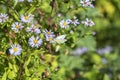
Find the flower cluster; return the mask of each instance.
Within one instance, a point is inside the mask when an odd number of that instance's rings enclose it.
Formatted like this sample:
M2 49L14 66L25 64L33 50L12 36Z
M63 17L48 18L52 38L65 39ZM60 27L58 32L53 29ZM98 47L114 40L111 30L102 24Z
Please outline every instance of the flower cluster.
M38 48L43 44L44 39L39 37L41 36L39 35L44 34L44 37L46 41L47 42L55 44L61 44L67 41L67 39L65 39L66 35L65 33L63 34L58 35L60 36L56 36L52 30L53 29L48 29L50 30L46 29L42 30L42 33L40 27L35 25L34 20L34 15L30 14L24 14L19 16L20 21L16 22L13 22L11 25L11 30L12 30L16 33L18 33L23 30L24 30L28 33L30 34L28 39L28 43L33 49L33 47ZM79 22L78 18L74 16L73 19L62 19L59 23L60 28L61 28L65 29L70 27L71 26L78 26L80 24L84 24L86 26L90 26L90 27L94 25L94 22L90 19L86 18L86 20L84 21ZM22 51L22 49L20 45L14 44L13 44L9 50L10 52L10 54L16 55L20 55L20 54ZM82 0L79 2L83 5L82 6L86 7L91 6L89 7L93 7L92 2L92 0ZM7 14L2 14L1 12L0 17L0 23L6 22L8 18ZM26 0L24 0L15 0L18 2L22 2ZM32 0L27 0L28 2L32 2ZM61 15L59 12L58 16L61 17ZM71 33L73 33L72 29L70 32ZM28 27L25 27L26 26Z
M56 43L60 44L66 42L68 40L65 39L66 35L62 35L58 36L55 38L55 34L50 30L48 31L47 29L43 31L46 38L46 41L49 41L51 43Z
M32 22L34 18L33 15L29 14L27 15L21 15L20 17L21 21L19 22L15 22L11 24L11 28L15 33L19 33L19 31L26 30L26 32L29 32L32 36L28 39L28 43L33 49L33 47L38 48L42 45L43 41L39 36L41 32L39 28L40 27L38 27ZM66 35L62 35L58 36L55 37L54 31L53 33L51 30L44 29L46 30L43 30L43 32L45 36L46 41L48 41L48 42L56 44L56 43L59 44L63 43L68 40L65 39ZM22 50L21 46L19 45L13 44L9 50L11 55L15 55L16 56L21 54ZM5 19L1 21L4 22L7 20L8 17L5 13L4 18ZM23 27L27 25L29 25L31 26ZM69 22L70 23L68 20L67 24Z
M19 22L15 22L11 24L11 29L16 33L18 33L21 29L21 32L23 28L25 28L23 25L25 24L29 24L30 26L31 27L27 27L26 30L26 32L35 33L36 35L36 37L33 36L29 38L28 42L31 47L37 47L35 48L41 47L39 46L43 43L42 39L39 38L38 33L39 35L41 31L40 30L40 29L33 24L30 24L30 23L33 19L33 15L29 14L28 15L24 15L26 16L22 15L20 17L21 21ZM9 50L11 55L16 55L14 56L20 55L22 51L22 47L18 44L12 44L10 49ZM0 22L6 22L6 21L8 18L7 14L1 14L0 17Z
M40 29L33 24L32 23L30 27L27 27L26 31L29 32L37 34L40 34L41 30L40 32Z
M16 0L16 2L24 2L24 0ZM34 0L27 0L28 2L32 2Z
M94 8L93 4L92 3L93 0L80 0L80 2L83 7L87 7Z
M89 50L85 47L80 47L82 48L78 48L71 52L72 55L77 55L75 56L80 55L81 55L87 52Z
M69 24L73 24L74 26L78 26L76 25L80 24L78 20L77 18L76 20L76 17L73 19L61 20L60 23L60 27L63 28L69 28L70 27Z
M48 31L47 29L43 31L46 38L46 41L50 41L50 43L53 42L53 38L55 37L54 33L50 30Z
M79 25L81 23L85 25L86 26L90 26L91 27L95 25L93 21L90 19L86 18L86 20L84 21L79 22L77 18L76 20L76 17L73 19L61 20L60 23L60 27L63 28L69 28L71 23L72 24L75 26Z
M99 48L97 51L98 54L108 54L114 49L112 47L108 45L109 46L107 46L104 48Z

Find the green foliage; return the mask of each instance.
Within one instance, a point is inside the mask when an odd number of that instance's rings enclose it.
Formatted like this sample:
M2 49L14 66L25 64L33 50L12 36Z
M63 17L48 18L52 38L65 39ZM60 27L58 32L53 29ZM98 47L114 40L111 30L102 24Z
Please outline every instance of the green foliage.
M119 14L120 4L119 0L95 0L97 1L89 0L95 4L95 8L84 7L80 4L80 0L32 0L32 2L25 0L22 3L18 0L1 0L0 3L0 61L0 80L119 80L120 78L119 69L120 65L119 63L120 59L119 55L120 41L119 37L120 29L119 24L120 26ZM37 47L32 47L29 43L31 36L39 37L42 41L41 45ZM12 44L20 44L22 49L21 54L17 55L11 53L10 49ZM27 32L27 28L33 24L42 32L38 34L30 32ZM111 52L103 50L104 53L97 52L97 48L101 48L107 45L111 45L113 47ZM12 28L15 22L23 23L21 24L25 27L23 29L19 29L17 33ZM93 19L95 26L91 27L84 24L85 18ZM23 14L27 20L28 14L34 15L34 19L27 23L22 20L21 17ZM46 29L54 32L54 36L52 40L47 41L46 34L50 34L48 32L44 32ZM62 28L60 24L63 21L71 20L68 28ZM9 16L5 22L1 22L1 15L3 12ZM78 19L79 24L71 24L71 22ZM67 22L62 25L64 26L67 25ZM92 33L96 30L96 35ZM18 29L21 26L17 26ZM33 43L36 43L35 39ZM18 50L14 48L14 51Z

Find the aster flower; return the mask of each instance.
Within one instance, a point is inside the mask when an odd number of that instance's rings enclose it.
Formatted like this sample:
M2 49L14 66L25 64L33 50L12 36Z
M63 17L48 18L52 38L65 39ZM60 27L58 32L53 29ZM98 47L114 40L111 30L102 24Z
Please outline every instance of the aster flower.
M19 2L23 2L25 0L19 0Z
M14 0L17 2L23 2L25 0Z
M1 13L0 16L0 24L2 22L6 22L7 18L8 20L8 15L6 14Z
M32 2L34 0L27 0L28 2Z
M39 34L40 33L40 29L34 25L32 24L29 28L28 26L26 31L29 32Z
M71 19L67 19L66 21L69 25L71 23Z
M53 41L54 37L52 36L46 36L46 41L49 41L51 44Z
M29 14L28 15L24 15L26 16L22 15L20 17L21 21L26 23L30 23L33 19L33 15Z
M24 0L14 0L17 2L24 2ZM28 2L32 2L34 0L27 0Z
M106 46L105 48L99 48L97 51L98 54L108 54L114 49L110 46Z
M66 35L61 35L59 36L55 38L54 37L53 43L56 43L61 44L67 41L66 38L65 40Z
M71 20L71 23L75 25L73 26L76 26L81 23L78 22L78 19L73 19L75 20Z
M43 43L42 39L41 39L37 36L38 37L31 36L33 37L29 38L29 45L32 47L37 47L37 48Z
M92 4L87 5L91 8L94 8L94 5Z
M91 0L80 0L80 4L81 3L83 7L87 7L94 8L94 7Z
M46 41L48 41L52 42L54 37L55 37L54 33L50 30L48 31L47 29L43 31L46 38Z
M21 54L22 50L21 46L18 44L12 44L10 49L9 50L9 51L11 55L15 55L16 56Z
M87 52L88 50L88 48L84 47L80 47L82 48L78 48L71 52L72 55L81 55Z
M80 22L86 26L90 26L91 28L94 24L95 25L93 21L90 19L86 18L86 21L84 21Z
M16 33L17 32L23 28L25 27L21 25L23 24L22 23L16 22L12 24L12 31L13 29Z
M67 19L69 20L61 20L60 23L60 27L63 28L68 28L71 21L72 20Z
M43 32L44 32L45 36L56 36L53 34L55 33L50 30L48 31L46 28Z

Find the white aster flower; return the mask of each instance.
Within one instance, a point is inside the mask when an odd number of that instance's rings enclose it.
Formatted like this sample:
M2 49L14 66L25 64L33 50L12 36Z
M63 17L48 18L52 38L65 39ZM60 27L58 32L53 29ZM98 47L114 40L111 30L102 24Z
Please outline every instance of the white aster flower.
M66 21L69 25L70 24L72 20L71 19L67 19Z
M15 55L16 56L21 54L22 50L21 46L18 44L14 44L10 46L12 47L9 49L9 51L11 55Z
M43 32L44 32L45 36L56 36L53 34L55 33L50 30L48 31L46 28Z
M94 7L91 0L80 0L80 4L81 3L83 7L87 7L94 8Z
M25 0L19 0L19 2L23 2Z
M25 0L14 0L17 2L23 2Z
M54 37L52 36L46 36L46 41L49 41L51 44L53 41Z
M63 28L68 28L71 21L72 20L67 19L69 20L61 20L60 23L60 27Z
M91 8L94 8L94 5L92 4L87 5Z
M0 16L0 22L6 22L7 18L8 20L8 15L6 14L1 13Z
M34 0L28 0L28 2L32 2Z
M22 22L29 23L33 20L33 15L29 14L28 15L24 15L26 16L22 15L20 17Z
M54 37L53 43L56 43L61 44L67 41L66 38L65 40L66 35L61 35L59 36L55 38Z
M73 26L76 26L81 23L78 22L78 19L74 19L76 20L72 20L71 23L75 25Z
M54 37L55 37L54 33L50 30L48 31L47 29L43 31L46 38L46 41L48 41L52 42Z
M43 43L42 39L41 39L37 36L38 37L31 36L33 37L29 38L29 45L32 47L37 47L37 48Z
M86 18L86 21L84 21L80 22L86 26L90 26L91 27L95 25L93 21L90 19Z
M91 0L80 0L80 4L81 3L83 7L88 7L88 4L92 3L89 1Z
M28 26L26 31L29 32L39 34L40 33L40 29L34 25L32 24L29 28Z
M16 22L12 24L12 31L13 29L16 33L17 32L23 28L25 27L21 25L23 24L22 23Z

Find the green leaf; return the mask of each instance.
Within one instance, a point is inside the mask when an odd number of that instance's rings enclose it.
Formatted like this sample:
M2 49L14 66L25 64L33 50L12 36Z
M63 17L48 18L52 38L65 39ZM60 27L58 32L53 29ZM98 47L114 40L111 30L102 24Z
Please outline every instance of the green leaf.
M112 79L108 76L110 75L105 74L103 80L110 80Z
M8 78L10 79L14 79L16 77L16 73L14 71L8 70Z
M17 74L18 70L18 66L14 64L13 67L14 70Z
M7 76L6 70L2 77L2 80L6 80Z
M44 2L44 4L41 4L40 7L44 12L49 13L53 10L52 9L50 5L48 4L50 3Z
M25 67L26 66L29 64L31 60L31 56L30 55L28 59L25 63Z
M11 63L8 63L9 67L9 69L13 69L13 67Z
M30 76L30 73L27 67L27 65L25 68L25 72L26 76Z
M101 57L99 55L95 54L91 54L91 56L90 54L92 62L97 63L95 64L100 64L101 62Z
M26 13L26 14L31 13L37 8L34 6L32 6Z
M20 21L18 15L17 15L14 13L12 14L17 21Z
M64 13L67 12L70 5L70 4L61 3L62 6L60 6L61 13L62 12Z
M76 44L79 48L80 46L88 48L88 50L93 51L96 49L96 42L94 38L95 37L90 36L86 36L83 38L79 39L76 43Z

